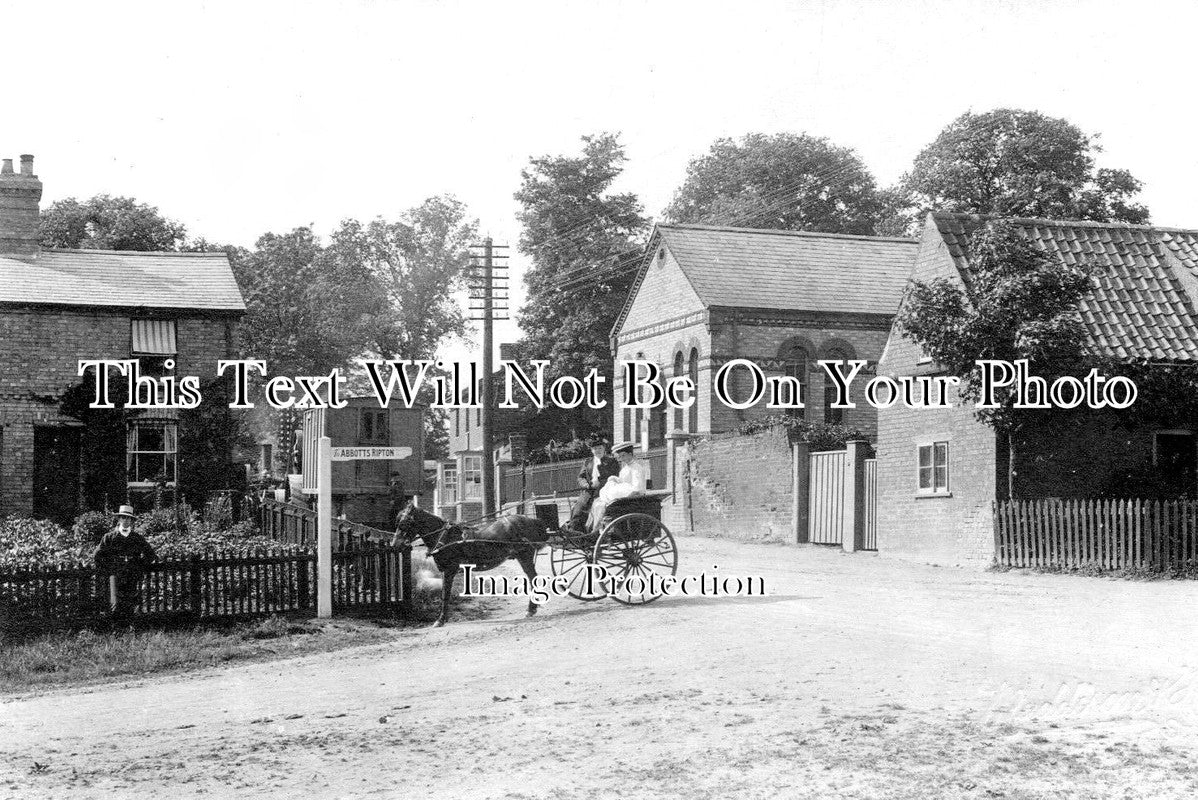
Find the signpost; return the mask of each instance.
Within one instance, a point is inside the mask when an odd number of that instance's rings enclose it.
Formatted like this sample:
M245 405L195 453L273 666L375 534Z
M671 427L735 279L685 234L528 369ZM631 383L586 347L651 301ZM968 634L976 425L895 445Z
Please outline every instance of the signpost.
M412 448L408 447L333 447L331 451L331 461L370 460L402 460L412 455Z
M409 447L331 447L331 437L322 436L318 438L316 463L317 485L318 536L317 549L317 618L328 618L332 617L332 537L333 533L332 510L332 461L374 460L402 460L412 455L413 450Z

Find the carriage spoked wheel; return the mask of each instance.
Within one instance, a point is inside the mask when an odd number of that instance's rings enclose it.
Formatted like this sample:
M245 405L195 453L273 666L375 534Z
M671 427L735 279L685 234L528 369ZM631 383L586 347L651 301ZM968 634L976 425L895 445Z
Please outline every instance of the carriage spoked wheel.
M552 571L555 576L567 576L567 593L573 598L584 601L594 601L603 599L608 595L603 582L592 580L588 583L588 574L586 566L592 562L592 555L590 549L553 546L550 553L550 562Z
M606 569L609 576L615 576L618 582L609 596L625 605L643 605L658 599L662 594L660 579L674 575L677 569L677 552L674 539L666 527L657 519L647 514L632 513L623 515L613 520L604 527L595 545L592 557L594 563Z

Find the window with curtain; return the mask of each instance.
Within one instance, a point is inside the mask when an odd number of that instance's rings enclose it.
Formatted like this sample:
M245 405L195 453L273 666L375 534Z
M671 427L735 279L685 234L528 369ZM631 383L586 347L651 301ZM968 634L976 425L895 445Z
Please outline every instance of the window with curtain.
M173 423L139 421L130 425L127 432L127 481L131 484L150 484L162 478L172 486L177 480L177 426Z

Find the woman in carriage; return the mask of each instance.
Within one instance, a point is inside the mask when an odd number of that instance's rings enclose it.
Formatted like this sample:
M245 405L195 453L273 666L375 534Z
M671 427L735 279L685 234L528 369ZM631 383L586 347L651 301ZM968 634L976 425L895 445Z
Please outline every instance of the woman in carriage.
M598 534L607 506L615 500L645 492L647 485L647 476L643 467L634 456L634 443L624 442L613 447L612 451L621 466L618 475L609 477L600 489L591 507L587 525L591 532Z

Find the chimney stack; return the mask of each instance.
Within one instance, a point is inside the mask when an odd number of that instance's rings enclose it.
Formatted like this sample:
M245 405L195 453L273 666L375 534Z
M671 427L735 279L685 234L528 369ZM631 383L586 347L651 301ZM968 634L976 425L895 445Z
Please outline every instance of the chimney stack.
M20 155L20 174L13 173L12 159L4 159L0 174L0 257L33 260L39 255L39 207L43 186L33 171L33 155Z

